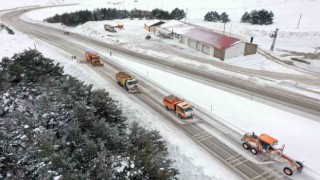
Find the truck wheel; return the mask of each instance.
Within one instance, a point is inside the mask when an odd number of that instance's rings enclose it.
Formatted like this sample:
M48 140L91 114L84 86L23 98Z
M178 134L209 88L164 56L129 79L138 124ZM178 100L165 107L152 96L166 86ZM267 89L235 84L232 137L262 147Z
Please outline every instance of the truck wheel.
M118 80L118 85L122 86L121 85L121 84Z
M291 169L287 167L286 166L283 170L286 175L291 176L293 173Z
M247 143L243 143L242 145L244 149L249 150L249 145Z
M258 153L257 149L255 148L251 148L250 150L252 154L257 155Z
M170 111L169 107L167 106L164 107L169 111Z

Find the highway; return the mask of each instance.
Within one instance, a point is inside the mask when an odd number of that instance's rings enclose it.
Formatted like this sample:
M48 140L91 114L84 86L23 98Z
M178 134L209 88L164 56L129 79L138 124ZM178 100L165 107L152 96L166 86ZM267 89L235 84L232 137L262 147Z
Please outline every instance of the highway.
M234 79L225 77L218 74L206 72L186 66L148 56L131 51L115 45L107 44L79 34L72 33L67 37L63 35L63 31L37 24L22 21L19 17L25 12L20 10L16 10L5 14L1 17L2 21L12 26L16 29L26 33L32 38L39 39L55 47L63 50L78 57L82 57L87 47L92 47L109 52L110 49L118 55L157 68L164 68L168 71L228 91L250 97L254 96L258 100L268 101L279 104L283 106L309 114L316 120L319 115L320 109L319 101L306 97L298 97L293 94L264 88ZM229 168L236 174L243 179L289 179L281 172L283 171L272 164L263 164L257 163L262 158L252 156L249 152L242 150L239 132L236 132L214 118L208 113L200 109L197 110L198 116L204 120L197 124L183 123L173 114L165 110L161 102L163 97L169 93L164 88L156 85L144 77L135 74L144 93L136 94L128 94L128 98L152 108L158 115L165 118L168 122L177 127L216 158L220 160L225 166ZM97 73L108 81L112 82L116 85L115 74L120 71L127 71L133 74L130 70L107 57L102 56L105 66L101 67L93 67L89 64L83 64ZM120 91L125 91L122 87L116 86ZM237 147L238 148L231 147L230 144Z
M196 80L223 90L243 96L259 102L272 104L278 108L315 120L319 121L320 111L320 101L300 94L292 93L266 86L260 86L250 82L227 76L214 72L210 72L194 68L189 65L165 60L153 57L126 49L118 45L109 44L78 34L72 33L68 36L68 40L73 42L85 44L89 47L100 46L102 50L109 52L111 50L117 53L132 59L138 62L143 63L158 68L164 68L167 70L188 78ZM61 36L64 32L61 30L47 27L42 25L24 22L19 19L17 15L7 23L9 24L15 21L12 25L16 27L18 24L26 33L30 34L30 32L40 30L49 34L53 34ZM319 79L317 79L297 76L296 80L314 81L320 83ZM228 65L228 69L233 68L233 70L240 74L241 74L243 69L234 68ZM287 75L278 74L278 78L283 77L285 80ZM255 70L249 72L245 72L246 74L251 73L260 73ZM2 18L8 18L6 15Z

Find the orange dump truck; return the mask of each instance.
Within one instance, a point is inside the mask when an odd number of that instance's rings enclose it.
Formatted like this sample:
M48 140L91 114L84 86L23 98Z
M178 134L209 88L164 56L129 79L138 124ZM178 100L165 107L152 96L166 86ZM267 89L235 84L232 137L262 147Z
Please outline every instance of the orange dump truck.
M85 54L86 60L92 64L92 65L97 66L103 66L103 63L101 63L100 58L100 57L97 53L89 52L91 51L86 51Z
M163 103L165 107L168 111L172 111L171 110L175 112L179 118L184 119L193 118L193 108L190 104L183 100L173 95L168 95L170 96L165 96L163 100Z

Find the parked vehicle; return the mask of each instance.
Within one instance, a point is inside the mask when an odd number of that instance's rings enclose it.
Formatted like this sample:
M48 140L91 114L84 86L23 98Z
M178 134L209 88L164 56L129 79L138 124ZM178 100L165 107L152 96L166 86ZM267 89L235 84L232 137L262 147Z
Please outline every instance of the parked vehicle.
M165 96L163 100L163 104L168 111L174 111L179 118L184 119L193 118L193 107L185 101L173 95L168 95L170 96Z
M67 31L63 33L66 35L70 35L70 32Z
M110 24L105 24L104 27L105 30L111 32L117 32L114 27L115 26L108 25Z
M132 93L136 93L141 92L138 86L138 81L132 76L124 72L118 72L116 75L116 79L119 85L125 88L128 92Z
M294 172L301 173L303 169L303 163L299 161L296 161L291 158L283 153L284 148L284 144L282 148L278 148L274 147L278 144L278 140L266 134L262 134L259 136L255 135L255 133L246 133L241 140L244 141L242 145L243 145L244 149L249 150L250 150L252 154L256 155L259 153L263 154L269 157L270 159L283 163L283 170L285 174L291 176Z

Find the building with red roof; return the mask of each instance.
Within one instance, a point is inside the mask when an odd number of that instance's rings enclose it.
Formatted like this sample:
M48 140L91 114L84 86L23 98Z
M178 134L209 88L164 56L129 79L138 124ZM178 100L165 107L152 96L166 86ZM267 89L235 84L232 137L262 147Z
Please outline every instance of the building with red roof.
M245 55L255 54L257 50L257 45L250 43L245 42L233 37L228 36L214 32L210 30L204 29L197 27L195 27L182 34L181 33L180 42L211 56L218 58L222 60L229 58Z

